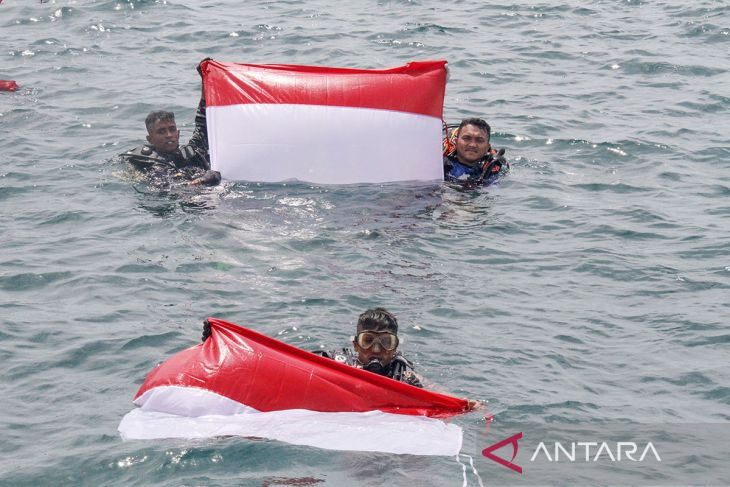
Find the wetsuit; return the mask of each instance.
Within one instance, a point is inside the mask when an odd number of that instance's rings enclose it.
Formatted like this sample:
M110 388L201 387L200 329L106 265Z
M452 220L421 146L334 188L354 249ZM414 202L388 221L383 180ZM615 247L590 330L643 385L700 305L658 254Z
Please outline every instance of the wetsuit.
M391 362L380 374L395 380L401 381L416 387L424 388L419 378L413 371L413 364L398 351ZM357 356L352 349L344 348L340 350L324 351L314 351L314 353L354 367L363 369L364 365L357 360Z
M487 155L472 165L467 165L460 162L457 157L455 151L447 155L443 158L444 168L444 177L446 181L452 181L486 185L490 184L496 180L508 170L509 165L503 156L503 151L500 153L492 148Z
M188 144L181 146L172 153L159 153L152 145L146 144L119 155L121 159L149 177L153 182L167 184L177 182L190 181L200 178L205 185L216 185L220 183L221 177L220 172L210 170L210 161L208 151L208 142L205 100L201 97L195 119L195 129L193 135Z

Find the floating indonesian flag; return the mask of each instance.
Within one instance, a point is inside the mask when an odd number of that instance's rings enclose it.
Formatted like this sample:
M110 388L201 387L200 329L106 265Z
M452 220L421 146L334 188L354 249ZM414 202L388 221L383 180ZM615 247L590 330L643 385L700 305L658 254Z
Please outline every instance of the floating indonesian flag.
M0 80L0 91L15 91L19 88L16 82L12 80Z
M370 70L284 65L261 65L226 63L206 59L200 65L207 107L207 119L212 169L219 170L226 179L271 182L297 180L329 184L372 183L418 180L443 180L443 164L441 151L443 102L447 72L445 61L412 62L400 67L380 70Z
M467 411L467 401L422 389L316 355L222 320L210 318L211 336L203 343L181 351L151 371L135 397L134 403L140 407L125 415L118 428L124 439L193 438L233 435L274 439L296 444L339 450L377 451L426 455L456 455L462 446L462 429L456 425L446 423L441 419Z

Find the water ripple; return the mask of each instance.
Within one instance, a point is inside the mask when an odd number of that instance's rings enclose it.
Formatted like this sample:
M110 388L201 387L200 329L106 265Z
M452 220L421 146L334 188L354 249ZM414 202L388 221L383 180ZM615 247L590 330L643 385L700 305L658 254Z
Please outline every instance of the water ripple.
M261 484L262 479L321 479L350 484L449 485L462 482L462 469L450 459L417 460L363 453L339 454L267 441L236 438L146 443L120 442L115 428L145 375L164 358L200 340L202 318L213 314L305 348L346 346L358 313L378 304L396 311L405 337L404 350L436 389L487 400L501 421L566 422L620 419L636 422L728 422L727 320L730 279L727 233L730 145L726 131L728 6L721 2L593 2L453 4L429 0L364 3L290 0L256 4L219 0L183 3L158 0L104 0L93 2L2 2L3 78L18 80L21 90L0 95L0 123L12 136L0 139L3 161L0 179L2 242L0 357L6 366L2 482L11 485L130 485L142 478L157 484ZM174 109L184 139L190 136L200 83L194 66L205 57L228 61L383 68L427 58L449 61L444 118L449 124L468 116L485 116L492 126L492 145L506 148L512 171L497 185L476 191L440 184L331 186L227 182L215 189L157 188L113 161L113 155L144 142L144 118L152 109ZM468 416L454 419L468 431L484 426ZM566 471L564 483L588 483ZM398 131L381 136L397 145Z

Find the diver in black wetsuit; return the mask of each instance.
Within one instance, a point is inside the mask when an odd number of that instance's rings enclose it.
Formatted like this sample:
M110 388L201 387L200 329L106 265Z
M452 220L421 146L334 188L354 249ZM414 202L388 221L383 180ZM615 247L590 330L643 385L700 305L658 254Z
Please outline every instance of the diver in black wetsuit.
M145 122L148 133L147 138L148 143L119 155L121 159L149 177L153 183L166 185L177 182L184 182L191 185L218 185L221 180L220 172L211 170L208 149L208 141L204 98L201 96L195 119L195 130L188 144L180 146L179 141L180 132L176 125L173 112L164 111L153 111L147 117Z
M395 316L383 308L368 309L359 316L356 332L353 342L354 353L351 349L344 348L339 351L314 351L318 354L334 360L403 382L421 388L423 387L420 377L412 371L414 365L397 350L399 339L397 335L398 329L398 324Z

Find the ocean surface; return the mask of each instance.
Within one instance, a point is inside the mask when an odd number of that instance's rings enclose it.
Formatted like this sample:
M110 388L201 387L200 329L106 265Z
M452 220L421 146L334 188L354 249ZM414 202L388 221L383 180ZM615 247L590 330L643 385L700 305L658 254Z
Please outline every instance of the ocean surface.
M0 364L0 486L267 486L271 485L394 486L508 485L512 472L480 456L480 450L501 437L480 443L484 412L454 418L466 433L461 458L393 456L373 453L335 452L264 440L233 438L187 441L122 441L116 429L145 375L160 361L200 341L201 321L209 315L227 319L306 349L346 346L359 312L380 305L397 314L405 341L402 347L434 389L485 401L496 422L541 424L583 422L722 424L730 420L730 5L725 1L636 0L449 2L431 0L281 1L6 0L0 4L0 79L17 80L19 91L0 93ZM444 59L450 64L444 114L450 124L468 116L483 116L493 125L492 145L505 148L512 172L497 186L469 192L440 183L336 186L226 182L218 188L160 192L134 177L112 157L145 141L144 117L152 108L174 110L185 141L190 138L200 87L195 65L206 56L224 61L385 68L415 60ZM567 469L559 485L605 484L611 481L586 479ZM628 484L663 484L661 479L636 475Z

